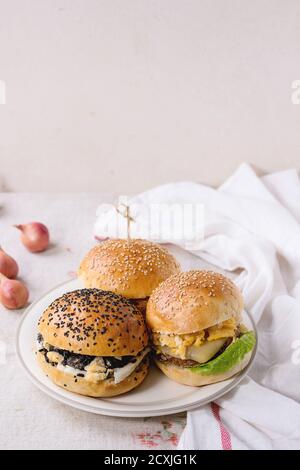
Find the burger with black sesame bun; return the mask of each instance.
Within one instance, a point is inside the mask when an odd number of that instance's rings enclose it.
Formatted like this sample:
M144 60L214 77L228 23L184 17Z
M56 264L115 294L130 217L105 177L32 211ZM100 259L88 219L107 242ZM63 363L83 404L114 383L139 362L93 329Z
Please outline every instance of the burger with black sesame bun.
M209 271L189 271L172 276L158 287L150 297L147 307L146 320L151 331L153 349L156 364L170 379L183 384L194 386L200 386L222 381L240 372L249 362L255 346L256 340L254 332L249 330L242 324L241 315L243 308L243 299L241 293L232 281L221 274Z
M97 288L113 292L129 299L145 314L148 299L153 290L162 282L172 275L180 272L180 267L173 255L160 245L143 239L111 239L103 242L91 249L81 263L78 274L85 287L90 288Z
M43 370L55 384L68 390L79 394L94 397L106 397L118 395L130 391L139 385L147 375L149 364L148 356L149 351L147 331L144 318L140 310L127 300L116 294L96 289L80 289L65 294L53 302L43 313L38 323L37 354L38 361Z

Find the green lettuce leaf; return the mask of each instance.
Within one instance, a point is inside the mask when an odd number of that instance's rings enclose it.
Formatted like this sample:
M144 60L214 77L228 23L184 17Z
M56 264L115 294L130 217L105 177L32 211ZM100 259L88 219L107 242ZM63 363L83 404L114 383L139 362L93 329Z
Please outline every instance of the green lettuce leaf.
M204 364L197 366L190 367L189 370L196 373L201 373L202 375L206 375L223 373L229 370L234 366L242 361L246 354L251 351L254 347L256 343L256 339L255 335L253 331L248 331L240 337L226 348L223 353L222 353L214 359Z

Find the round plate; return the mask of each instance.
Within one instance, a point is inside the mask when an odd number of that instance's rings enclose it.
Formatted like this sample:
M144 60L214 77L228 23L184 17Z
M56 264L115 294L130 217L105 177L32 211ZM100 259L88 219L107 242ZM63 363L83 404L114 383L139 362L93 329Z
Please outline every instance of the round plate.
M117 397L107 398L96 398L81 396L65 390L52 383L41 370L37 362L35 354L35 347L37 332L37 322L43 311L53 300L67 292L83 287L80 281L76 279L65 283L53 289L32 305L26 310L19 326L17 334L17 353L22 365L33 383L52 398L71 406L89 412L99 414L122 417L143 417L158 416L176 413L193 409L219 398L237 385L246 374L255 356L256 348L254 350L249 364L239 375L222 382L197 388L178 384L170 380L154 366L151 366L149 374L143 383L133 391ZM256 330L254 323L248 313L244 312L243 321L250 328Z

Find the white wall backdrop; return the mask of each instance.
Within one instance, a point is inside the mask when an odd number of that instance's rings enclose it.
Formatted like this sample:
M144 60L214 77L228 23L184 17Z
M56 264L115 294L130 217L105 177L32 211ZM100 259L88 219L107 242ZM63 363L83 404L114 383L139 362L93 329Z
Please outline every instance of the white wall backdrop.
M300 105L291 104L291 83L300 78L300 0L0 0L0 79L6 82L6 104L0 104L0 178L2 190L33 191L95 190L131 193L171 180L190 179L216 185L232 172L239 162L248 161L267 171L300 166Z

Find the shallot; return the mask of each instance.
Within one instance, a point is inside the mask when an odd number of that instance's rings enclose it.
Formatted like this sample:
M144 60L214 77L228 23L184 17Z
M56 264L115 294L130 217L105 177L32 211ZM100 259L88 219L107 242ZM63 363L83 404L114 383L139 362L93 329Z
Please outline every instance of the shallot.
M0 273L4 275L8 278L13 278L17 277L18 271L19 270L17 262L0 247Z
M21 231L21 240L24 245L32 253L45 251L48 247L50 238L48 228L44 224L37 222L31 222L31 223L16 225L14 226Z
M25 306L27 302L29 297L29 293L27 288L21 281L9 279L1 273L0 276L0 301L6 308L11 309L19 309Z

